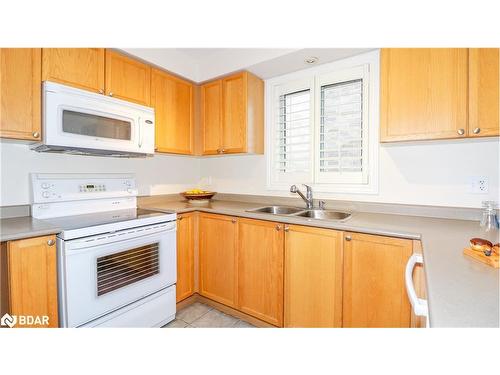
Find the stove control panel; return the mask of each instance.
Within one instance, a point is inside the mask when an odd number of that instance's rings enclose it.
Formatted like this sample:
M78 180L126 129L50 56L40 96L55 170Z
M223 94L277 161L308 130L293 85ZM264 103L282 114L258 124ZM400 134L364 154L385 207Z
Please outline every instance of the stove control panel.
M137 189L134 175L127 174L44 174L32 174L32 203L42 203L72 201L106 198L137 197Z

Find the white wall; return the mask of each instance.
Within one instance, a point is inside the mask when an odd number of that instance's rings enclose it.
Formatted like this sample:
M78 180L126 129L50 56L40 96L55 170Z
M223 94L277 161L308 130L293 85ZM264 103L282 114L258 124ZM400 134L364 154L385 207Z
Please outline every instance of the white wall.
M461 207L480 207L483 200L499 200L499 138L490 139L422 142L393 144L380 146L380 157L379 176L380 182L378 194L341 194L317 193L314 197L326 199L354 200L359 201ZM254 155L250 156L226 156L201 159L202 178L212 177L212 186L204 185L218 192L231 193L264 195L295 196L285 191L271 191L266 189L266 161L264 155ZM469 176L486 176L489 180L489 194L481 195L469 193Z
M29 150L29 145L23 144L1 142L0 147L1 162L0 206L30 204L30 190L29 173L135 173L137 179L140 195L176 193L192 187L197 183L200 173L200 159L189 157L162 155L157 155L151 158L123 159L106 157L80 156L59 154L39 153Z

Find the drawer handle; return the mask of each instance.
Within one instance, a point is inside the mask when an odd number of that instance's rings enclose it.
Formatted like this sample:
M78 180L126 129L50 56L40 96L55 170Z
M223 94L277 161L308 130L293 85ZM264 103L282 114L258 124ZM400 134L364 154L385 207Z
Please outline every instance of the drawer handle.
M345 239L347 241L351 241L352 239L352 237L350 236L346 236Z
M462 128L460 129L458 129L457 132L459 135L464 135L465 134L465 130Z
M47 245L49 246L53 246L55 244L55 240L51 239L47 241Z
M473 131L474 134L479 134L481 130L480 128L475 128Z

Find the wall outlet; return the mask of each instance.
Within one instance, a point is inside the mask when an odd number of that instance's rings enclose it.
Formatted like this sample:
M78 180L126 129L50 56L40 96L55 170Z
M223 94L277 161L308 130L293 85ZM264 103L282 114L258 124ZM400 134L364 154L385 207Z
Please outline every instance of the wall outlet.
M470 177L470 192L473 194L487 194L488 192L488 178L484 176L474 176Z

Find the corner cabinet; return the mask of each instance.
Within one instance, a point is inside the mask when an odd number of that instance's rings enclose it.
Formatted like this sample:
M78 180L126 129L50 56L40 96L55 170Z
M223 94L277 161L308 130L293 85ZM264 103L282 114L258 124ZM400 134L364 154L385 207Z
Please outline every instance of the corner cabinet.
M97 93L103 94L105 90L105 49L101 48L44 48L42 51L42 81L51 81L67 85Z
M0 137L37 141L41 139L41 49L17 48L0 48Z
M378 327L389 328L393 327L406 328L410 327L411 309L406 290L404 277L406 264L413 251L413 240L346 232L344 236L343 300L343 327L360 327L365 328Z
M177 271L176 294L176 302L179 302L191 296L195 291L194 281L195 263L194 253L195 241L195 213L189 213L185 214L179 214L177 218Z
M248 72L243 72L201 85L201 100L202 144L202 154L206 155L215 154L246 153L262 154L264 150L264 84L262 80Z
M152 69L151 78L151 106L155 108L155 125L156 151L160 152L192 155L194 141L193 137L194 133L193 128L193 95L194 85L188 81L176 77L158 69Z
M54 235L4 242L1 249L2 285L1 295L2 301L2 315L6 312L12 315L38 317L42 320L40 324L19 325L19 318L16 327L58 327L57 274L57 260L55 239ZM43 317L48 317L45 322Z

